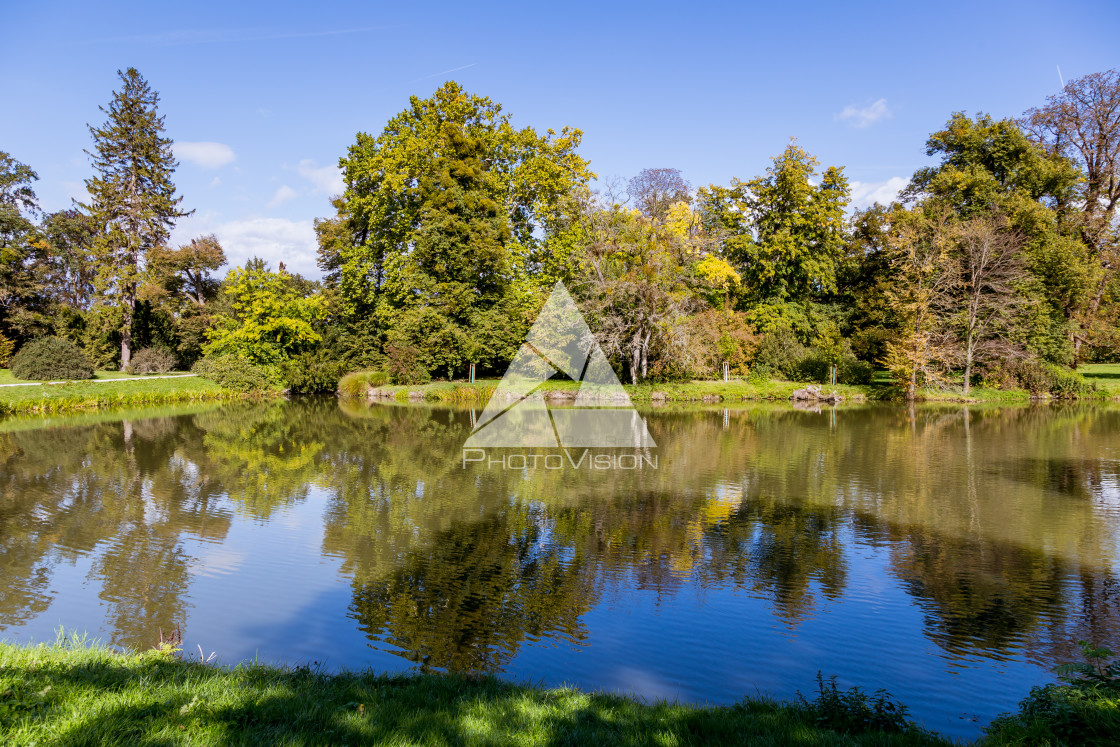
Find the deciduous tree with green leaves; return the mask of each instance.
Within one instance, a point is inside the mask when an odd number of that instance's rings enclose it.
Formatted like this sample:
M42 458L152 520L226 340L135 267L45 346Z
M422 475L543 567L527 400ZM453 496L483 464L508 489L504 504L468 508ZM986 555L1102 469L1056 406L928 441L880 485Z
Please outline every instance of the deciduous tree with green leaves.
M320 342L321 338L314 326L324 312L322 295L305 293L302 280L284 271L271 271L262 260L255 259L230 271L223 283L219 304L222 308L214 314L213 326L207 332L209 340L202 348L206 356L236 355L263 365L276 365Z
M730 188L712 187L700 191L699 199L707 224L719 227L727 233L723 253L739 271L746 291L745 304L763 330L783 325L784 307L790 303L801 303L836 290L837 271L845 250L846 209L850 191L841 167L829 167L820 173L818 160L792 141L762 176L744 182L734 179Z
M548 278L541 270L550 265L550 235L569 204L565 197L593 176L577 151L582 136L579 130L566 128L541 135L531 128L516 129L499 105L448 82L427 99L413 97L408 108L389 121L379 137L360 132L341 163L347 188L336 204L337 218L319 223L320 265L350 320L375 315L382 332L389 330L400 313L408 309L431 308L464 333L484 314L506 313L508 326L523 327Z

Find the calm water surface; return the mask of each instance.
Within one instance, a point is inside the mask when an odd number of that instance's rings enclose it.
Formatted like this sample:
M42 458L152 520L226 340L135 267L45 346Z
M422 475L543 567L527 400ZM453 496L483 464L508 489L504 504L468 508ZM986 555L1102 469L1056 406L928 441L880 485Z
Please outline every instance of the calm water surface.
M656 442L657 470L509 470L461 462L460 446L470 432L470 409L339 403L332 398L131 412L50 419L0 421L0 637L13 641L52 640L59 625L130 647L149 647L178 623L188 650L216 651L225 664L247 659L352 668L490 671L514 679L724 704L760 690L783 698L811 692L816 671L838 675L842 685L888 689L931 729L971 737L997 713L1012 709L1032 685L1053 681L1052 666L1074 658L1079 637L1120 649L1120 409L1106 405L999 408L873 406L809 412L781 405L718 409L658 409L644 413Z

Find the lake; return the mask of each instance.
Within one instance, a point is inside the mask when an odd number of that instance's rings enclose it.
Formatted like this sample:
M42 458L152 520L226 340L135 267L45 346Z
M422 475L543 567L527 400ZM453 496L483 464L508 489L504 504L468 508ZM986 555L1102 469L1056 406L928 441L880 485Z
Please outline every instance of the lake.
M596 469L575 450L560 469L512 469L498 461L464 463L462 448L479 409L301 399L0 421L0 639L52 642L59 626L122 646L148 648L179 624L188 656L214 652L225 665L248 659L339 668L492 672L516 680L723 704L761 692L784 698L814 694L816 672L838 676L841 687L886 688L929 728L969 738L999 712L1012 710L1032 685L1054 681L1053 666L1076 658L1078 638L1120 649L1120 407L1102 404L1001 407L875 405L799 410L785 403L722 407L665 407L642 410L656 445L633 469Z

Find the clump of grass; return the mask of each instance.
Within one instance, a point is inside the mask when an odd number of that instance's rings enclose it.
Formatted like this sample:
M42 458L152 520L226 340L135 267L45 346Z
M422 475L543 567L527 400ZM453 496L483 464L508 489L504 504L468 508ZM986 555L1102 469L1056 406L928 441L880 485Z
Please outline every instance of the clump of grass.
M508 683L495 678L446 675L384 675L367 672L326 673L315 667L268 667L255 662L230 669L178 658L173 645L141 653L122 653L72 637L50 646L0 645L0 737L13 743L126 745L139 744L245 745L262 744L441 744L596 745L731 744L898 745L951 743L927 734L869 731L855 737L820 726L806 706L756 698L725 707L695 706L672 702L646 703L622 696Z
M349 373L343 376L339 382L338 393L345 397L365 397L369 389L386 385L388 381L388 374L384 371L374 370L376 371L361 371Z

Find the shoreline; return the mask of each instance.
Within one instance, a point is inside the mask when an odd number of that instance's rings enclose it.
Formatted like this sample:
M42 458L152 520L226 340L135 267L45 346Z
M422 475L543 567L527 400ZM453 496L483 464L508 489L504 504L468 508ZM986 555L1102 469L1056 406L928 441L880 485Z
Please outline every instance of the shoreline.
M769 381L759 382L732 380L658 384L623 385L632 402L641 403L723 403L777 401L790 401L796 391L811 386L819 387L822 399L794 400L803 406L822 406L834 404L827 397L833 393L839 396L839 403L888 402L907 405L907 400L898 397L896 389L882 384L829 386L802 382ZM447 402L480 403L489 400L498 386L498 380L483 380L472 383L461 381L439 381L421 385L394 385L366 386L364 395L339 395L351 400L411 402ZM1110 402L1120 400L1118 393L1100 389L1087 396L1056 398L1049 395L1033 395L1025 390L999 390L976 387L966 396L954 391L921 390L914 403L995 404L1028 404L1034 402ZM541 389L545 400L554 403L572 402L579 387L575 382L546 382Z
M107 745L149 742L195 744L343 743L605 744L690 744L949 745L957 743L900 718L869 725L856 721L858 711L828 714L821 701L784 702L761 695L748 696L728 707L667 701L647 702L635 696L511 682L492 675L421 673L392 675L369 670L326 673L311 667L272 666L250 661L231 668L194 661L170 646L142 652L120 652L75 636L61 637L54 645L0 643L0 727L14 743L82 741Z

